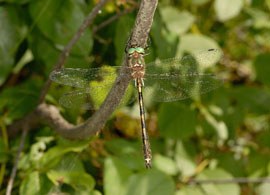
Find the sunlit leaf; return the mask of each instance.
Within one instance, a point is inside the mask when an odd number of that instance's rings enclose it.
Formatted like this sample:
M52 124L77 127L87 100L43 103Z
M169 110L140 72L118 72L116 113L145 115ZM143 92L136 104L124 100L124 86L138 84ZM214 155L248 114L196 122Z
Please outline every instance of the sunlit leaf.
M195 195L205 195L204 191L201 188L201 186L195 185L191 185L189 186L185 186L179 190L177 191L175 195L192 195L190 194Z
M270 9L270 0L266 0L266 4L267 4L269 11Z
M167 26L169 31L176 34L182 34L188 31L189 27L190 28L194 21L194 16L190 13L186 11L183 11L181 12L177 9L173 7L169 6L165 7L162 7L161 12L162 18Z
M170 158L160 155L155 155L154 158L153 163L154 167L160 170L169 175L176 175L178 172L175 162Z
M270 184L270 183L264 183L260 184L257 188L257 190L258 194L263 195L268 195L269 194Z
M225 184L213 184L209 183L211 184L203 184L201 187L205 193L206 192L208 194L225 195L229 195L227 194L234 195L239 195L240 193L240 188L238 184L237 183ZM220 179L233 179L233 177L227 172L221 169L215 169L213 170L206 170L201 173L197 178L202 180L207 179L213 179L218 181Z
M191 155L189 150L193 149L191 148L193 147L186 147L188 146L183 143L184 142L178 141L176 145L175 154L174 156L176 163L177 168L180 170L182 176L184 177L188 176L187 177L191 176L195 173L196 169L196 165L194 161L192 159L192 155Z
M238 15L240 12L244 4L244 1L242 0L225 0L227 1L221 0L215 0L215 9L218 19L223 22L228 20Z
M31 173L27 175L27 176L23 181L20 187L20 194L28 195L39 194L41 188L40 179L38 171L35 171Z
M104 186L105 195L116 194L120 195L124 195L125 188L126 184L127 186L128 178L131 174L131 172L124 163L120 161L115 158L107 158L105 162L104 179Z
M172 179L168 176L161 172L154 170L150 170L131 176L128 180L128 184L126 185L126 189L125 194L134 195L139 195L137 194L144 195L165 195L163 194L169 195L173 195L175 187Z
M253 27L257 29L263 29L265 28L270 29L270 25L269 22L268 22L270 18L269 13L263 11L259 9L253 8L248 8L247 10L246 8L246 12L252 17Z

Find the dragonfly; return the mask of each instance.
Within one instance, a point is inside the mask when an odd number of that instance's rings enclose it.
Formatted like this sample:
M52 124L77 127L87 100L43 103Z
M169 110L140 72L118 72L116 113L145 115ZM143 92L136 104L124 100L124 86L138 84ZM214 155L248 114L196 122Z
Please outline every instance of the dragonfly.
M144 58L146 54L144 48L140 47L132 47L127 50L128 57L127 66L123 67L119 66L94 68L85 69L79 68L64 68L51 72L50 77L51 80L61 84L70 86L81 89L66 93L59 100L60 104L68 108L81 106L84 109L94 110L96 105L100 105L105 98L107 93L103 92L109 90L119 74L124 74L134 80L134 85L130 84L128 88L137 93L137 97L139 106L143 152L144 156L145 168L152 168L152 155L148 133L146 128L145 113L145 109L143 97L144 92L154 101L161 102L167 102L176 101L192 97L196 98L200 95L211 91L222 85L223 80L210 73L206 73L202 70L217 63L222 56L222 52L218 49L209 49L203 52L196 53L192 55L184 55L184 57L165 59L146 64ZM120 71L121 68L126 70Z

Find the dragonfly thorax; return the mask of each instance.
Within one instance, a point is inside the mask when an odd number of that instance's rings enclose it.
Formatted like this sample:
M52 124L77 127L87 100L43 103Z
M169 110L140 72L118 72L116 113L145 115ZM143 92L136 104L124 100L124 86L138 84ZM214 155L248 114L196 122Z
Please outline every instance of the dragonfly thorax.
M130 53L129 54L128 63L131 70L131 75L133 79L140 79L144 77L145 71L145 67L144 69L145 62L143 57L143 53L141 53L135 50Z
M144 66L140 64L137 64L133 65L131 68L130 66L131 70L131 75L133 79L140 79L144 77L145 71Z

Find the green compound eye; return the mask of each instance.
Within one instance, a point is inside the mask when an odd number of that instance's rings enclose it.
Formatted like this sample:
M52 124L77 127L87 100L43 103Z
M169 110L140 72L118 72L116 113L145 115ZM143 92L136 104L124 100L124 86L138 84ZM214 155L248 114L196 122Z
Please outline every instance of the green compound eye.
M135 48L131 48L128 50L128 54L132 54L137 50Z
M142 47L138 47L136 48L135 48L138 53L144 53L145 52L143 48Z
M142 54L145 52L143 48L141 47L137 47L135 48L131 48L128 50L128 54L133 54L135 51Z

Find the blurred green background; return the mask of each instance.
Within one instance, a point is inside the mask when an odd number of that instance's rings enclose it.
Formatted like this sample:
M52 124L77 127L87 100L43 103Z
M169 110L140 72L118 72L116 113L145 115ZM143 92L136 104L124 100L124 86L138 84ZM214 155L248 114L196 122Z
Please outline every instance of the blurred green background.
M211 67L211 71L224 80L224 85L217 89L194 100L187 100L170 103L151 104L151 97L145 97L147 109L147 124L153 152L153 169L145 170L141 146L138 107L121 107L115 111L100 134L86 141L70 141L62 138L46 125L41 125L28 133L20 160L12 194L32 195L37 194L88 194L127 195L204 195L225 195L252 194L265 195L269 194L270 184L266 182L239 184L235 183L225 184L204 184L192 185L187 182L193 179L207 180L224 179L231 179L239 177L251 178L270 177L270 87L270 0L174 0L160 0L150 34L149 48L146 62L180 56L185 52L190 53L216 47L223 51L223 59L215 66ZM21 137L20 133L11 138L6 137L7 127L16 120L22 118L36 107L40 92L62 50L77 30L86 16L98 2L89 0L0 0L0 125L1 129L0 146L1 171L0 176L1 194L5 193L7 185ZM124 54L125 45L133 27L139 2L135 1L116 0L107 3L96 18L92 27L88 28L72 50L64 67L88 68L106 65L121 65ZM81 110L66 109L58 103L59 96L71 89L53 83L46 97L46 103L56 105L67 120L75 124L80 124L92 114ZM132 12L121 16L101 29L98 26L108 19L127 10Z

